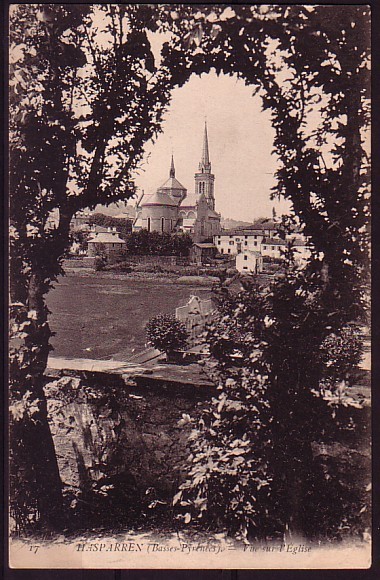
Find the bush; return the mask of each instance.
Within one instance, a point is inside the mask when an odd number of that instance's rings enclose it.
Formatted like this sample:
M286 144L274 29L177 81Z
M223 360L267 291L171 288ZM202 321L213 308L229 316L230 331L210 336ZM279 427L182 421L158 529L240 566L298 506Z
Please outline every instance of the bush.
M106 265L106 260L103 256L99 256L99 255L95 257L95 262L94 267L96 271L101 271L105 269Z
M150 319L146 327L146 334L148 343L159 350L168 354L174 353L177 350L183 348L187 345L188 334L185 325L172 315L164 314L166 315L158 315Z
M320 356L324 366L324 375L323 380L324 384L334 388L340 381L348 379L349 374L357 367L360 362L363 351L362 336L360 329L356 324L347 324L337 333L332 333L326 337L320 347Z

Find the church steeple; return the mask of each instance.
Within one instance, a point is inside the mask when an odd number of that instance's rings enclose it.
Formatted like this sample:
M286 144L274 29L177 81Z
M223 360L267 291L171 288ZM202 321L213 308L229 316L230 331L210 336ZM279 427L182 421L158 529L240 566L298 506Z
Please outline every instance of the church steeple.
M170 178L175 178L175 173L174 158L172 153L171 161L171 165L169 175Z
M201 160L199 164L199 171L203 173L210 173L211 171L211 165L209 157L208 135L207 130L207 122L205 121L204 133L203 142L202 155Z
M201 160L199 164L199 169L195 176L195 192L199 197L204 195L207 201L207 204L210 209L215 210L214 185L215 176L211 172L211 164L209 155L209 151L207 127L207 124L205 120L202 154Z

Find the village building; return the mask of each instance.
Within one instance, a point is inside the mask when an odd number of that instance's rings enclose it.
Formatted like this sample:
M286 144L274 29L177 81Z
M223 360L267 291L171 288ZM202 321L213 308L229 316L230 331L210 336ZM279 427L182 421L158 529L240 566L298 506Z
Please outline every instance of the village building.
M214 243L219 253L226 254L236 255L240 253L244 250L248 250L261 252L263 243L267 246L271 240L278 238L278 225L272 220L264 219L257 222L251 226L240 229L230 230L221 232L213 238Z
M221 232L212 238L219 254L225 255L238 256L247 252L259 253L261 256L273 259L283 259L287 243L291 238L293 241L295 261L301 266L305 264L311 253L310 242L300 231L290 234L284 240L279 234L279 224L273 220L263 219L249 227ZM240 262L254 259L246 257L248 259L240 258L236 263L240 266ZM241 267L244 268L243 262Z
M204 264L209 259L213 259L217 252L215 245L213 243L203 242L195 242L191 248L190 253L190 261L198 265Z
M261 253L256 251L245 249L240 253L236 255L236 268L239 273L259 273L263 271L263 257Z
M90 228L90 219L93 214L94 213L88 210L81 210L77 212L76 212L72 218L70 224L70 226L71 230L80 229L85 230L89 230Z
M176 178L174 160L172 155L169 177L161 187L153 194L142 194L136 205L136 217L133 227L134 232L143 229L150 231L173 233L178 232L188 232L193 238L195 242L200 242L212 237L220 232L221 228L220 224L221 216L215 210L214 182L215 177L211 170L209 151L207 128L205 123L202 154L198 169L195 175L195 187L194 193L189 194L187 190Z
M117 228L107 228L107 232L101 231L93 231L88 239L88 246L87 255L90 257L95 257L100 254L104 253L107 258L110 258L119 254L124 247L126 242L120 238L116 229Z

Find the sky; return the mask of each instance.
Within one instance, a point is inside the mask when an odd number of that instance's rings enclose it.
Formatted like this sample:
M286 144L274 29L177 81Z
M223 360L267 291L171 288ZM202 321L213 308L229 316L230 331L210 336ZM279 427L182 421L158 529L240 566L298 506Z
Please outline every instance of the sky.
M270 189L275 185L276 157L272 155L274 132L271 124L270 111L261 111L261 97L252 95L254 87L245 86L244 82L235 77L219 76L212 72L206 75L192 77L184 86L173 91L171 104L166 114L162 132L154 143L148 142L145 148L146 153L142 168L135 179L139 192L152 193L168 178L171 156L173 151L177 179L190 191L194 191L194 175L201 157L205 118L207 118L210 158L215 179L215 191L216 209L225 218L247 221L252 221L260 217L270 217L274 206L278 215L287 212L290 206L285 200L277 201L270 199Z

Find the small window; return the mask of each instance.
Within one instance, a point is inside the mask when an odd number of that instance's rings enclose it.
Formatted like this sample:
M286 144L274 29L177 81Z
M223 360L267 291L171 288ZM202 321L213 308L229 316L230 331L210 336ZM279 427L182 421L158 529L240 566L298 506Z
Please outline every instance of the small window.
M246 255L244 255L244 260L247 260L248 258L248 256Z
M246 266L244 266L243 269L248 269L248 267Z
M230 255L231 251L230 248L228 248L228 252Z
M248 241L245 241L244 245L247 246L248 245Z
M240 242L240 238L236 238L236 241L239 242Z
M256 240L254 243L254 246L257 246L258 244Z
M234 245L234 241L233 240L229 242L229 245Z
M221 249L221 253L223 254L224 253L224 249L222 247Z
M164 232L165 220L164 218L161 218L161 231Z
M246 234L244 237L246 238L244 239L248 239L248 236Z
M222 244L221 243L221 240L218 240L218 245Z
M267 248L267 246L264 245L263 248L265 251Z
M273 246L271 248L273 252L275 249L275 247Z

